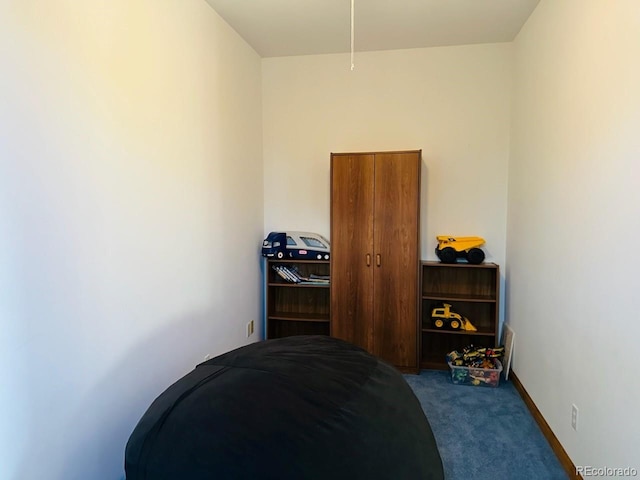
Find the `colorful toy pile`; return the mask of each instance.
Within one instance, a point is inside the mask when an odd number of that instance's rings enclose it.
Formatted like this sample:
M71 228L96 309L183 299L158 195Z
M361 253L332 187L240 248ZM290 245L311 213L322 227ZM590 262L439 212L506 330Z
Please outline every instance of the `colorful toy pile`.
M447 361L451 369L452 379L454 384L476 385L474 386L482 385L495 387L499 385L500 374L502 370L502 365L499 359L504 355L504 347L491 348L487 347L476 347L470 345L460 352L455 350L447 354Z

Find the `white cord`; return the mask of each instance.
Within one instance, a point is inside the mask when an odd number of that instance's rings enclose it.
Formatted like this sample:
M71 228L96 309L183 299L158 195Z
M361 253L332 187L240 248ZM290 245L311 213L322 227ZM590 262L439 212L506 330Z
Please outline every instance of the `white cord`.
M355 70L354 69L354 1L356 0L351 0L351 71Z

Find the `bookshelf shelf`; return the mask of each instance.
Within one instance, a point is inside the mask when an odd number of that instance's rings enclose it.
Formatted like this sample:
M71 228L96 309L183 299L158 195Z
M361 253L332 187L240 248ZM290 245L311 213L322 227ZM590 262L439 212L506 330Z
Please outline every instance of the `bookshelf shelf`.
M269 316L272 320L291 321L301 321L315 322L326 323L330 322L328 314L305 314L293 313L279 312L275 312Z
M422 332L430 334L455 335L485 336L492 337L495 335L494 332L484 331L471 332L469 331L454 331L437 329L423 328Z
M266 284L268 287L272 287L299 288L324 288L329 289L331 285L327 284L319 285L321 284L290 284L283 282L275 282Z

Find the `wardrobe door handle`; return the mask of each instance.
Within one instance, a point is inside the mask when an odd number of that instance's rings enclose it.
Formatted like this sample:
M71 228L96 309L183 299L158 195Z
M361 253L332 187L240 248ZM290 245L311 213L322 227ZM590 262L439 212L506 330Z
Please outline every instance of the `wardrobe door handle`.
M371 264L371 256L370 254L366 254L366 264L368 268Z
M376 263L379 268L381 265L381 256L382 255L378 254L376 256Z

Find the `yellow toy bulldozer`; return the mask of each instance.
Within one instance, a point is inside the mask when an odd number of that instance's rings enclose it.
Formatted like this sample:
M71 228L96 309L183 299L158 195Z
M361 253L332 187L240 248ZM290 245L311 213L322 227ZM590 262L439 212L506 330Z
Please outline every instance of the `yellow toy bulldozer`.
M442 307L436 307L432 309L431 316L434 328L446 328L454 330L477 331L477 328L465 317L451 310L451 304L444 303Z

